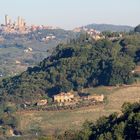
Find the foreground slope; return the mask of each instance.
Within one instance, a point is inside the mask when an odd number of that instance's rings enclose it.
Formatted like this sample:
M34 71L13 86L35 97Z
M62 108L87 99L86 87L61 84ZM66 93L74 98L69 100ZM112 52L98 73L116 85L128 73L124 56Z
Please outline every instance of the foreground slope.
M94 106L87 107L74 110L56 111L52 111L48 112L44 111L29 111L18 112L19 119L20 121L18 127L22 132L26 132L29 136L31 133L31 129L35 129L37 132L39 127L42 132L42 134L48 135L57 133L59 134L69 129L74 130L80 129L83 123L87 120L95 122L99 117L103 116L107 116L114 112L118 112L120 115L121 111L121 106L122 106L124 102L132 102L130 103L138 102L140 99L139 91L140 93L140 87L131 86L133 87L128 87L120 88L112 87L112 89L108 89L107 87L101 87L105 90L109 90L107 91L111 93L106 96L107 100L106 104L102 105Z
M122 107L122 113L123 114L119 115L116 113L114 113L105 118L105 116L98 119L96 123L88 122L84 123L83 128L79 131L68 131L64 133L65 134L61 136L57 139L70 140L80 140L78 139L85 140L111 140L109 139L116 140L136 140L140 139L140 103L136 102L138 103L129 104L131 103L125 103Z

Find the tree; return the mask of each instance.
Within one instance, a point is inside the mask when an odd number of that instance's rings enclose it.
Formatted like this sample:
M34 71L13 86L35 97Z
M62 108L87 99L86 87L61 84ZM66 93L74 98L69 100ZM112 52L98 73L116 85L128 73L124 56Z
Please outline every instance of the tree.
M112 63L111 73L109 83L109 85L126 84L128 84L133 82L133 78L132 71L134 69L135 65L131 58L127 56L122 56L118 57L116 60L115 59ZM124 61L121 61L122 60Z

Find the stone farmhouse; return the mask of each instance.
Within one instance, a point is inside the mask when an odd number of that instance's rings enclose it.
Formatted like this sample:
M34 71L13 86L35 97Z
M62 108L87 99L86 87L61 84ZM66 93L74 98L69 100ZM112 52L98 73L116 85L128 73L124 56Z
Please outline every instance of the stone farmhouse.
M76 102L82 100L80 99L89 100L93 100L99 102L103 102L104 98L104 95L103 94L99 95L95 94L91 95L85 95L84 97L80 97L80 98L74 96L74 94L70 92L66 93L62 92L62 93L55 95L54 96L54 102L61 103Z
M67 102L72 102L70 101L74 100L74 94L70 93L71 92L66 93L62 92L62 93L55 95L54 96L54 102L62 103Z

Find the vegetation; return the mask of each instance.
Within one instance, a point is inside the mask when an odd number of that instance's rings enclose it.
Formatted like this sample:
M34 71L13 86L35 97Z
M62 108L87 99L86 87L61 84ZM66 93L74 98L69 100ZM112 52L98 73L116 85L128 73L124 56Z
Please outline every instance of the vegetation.
M17 119L20 120L20 121L17 128L27 136L31 136L30 130L34 129L37 133L39 130L39 134L42 136L47 135L47 136L52 135L54 136L59 135L70 129L73 131L77 131L77 130L81 129L82 125L85 121L86 120L93 122L94 122L102 116L108 116L114 112L119 112L117 113L121 114L121 106L122 106L124 102L131 102L131 103L139 101L139 97L140 87L133 87L121 88L123 87L118 88L114 87L108 88L109 87L104 87L104 89L109 93L105 96L107 97L107 102L104 104L95 105L87 107L78 108L73 110L74 109L69 109L57 111L25 111L21 112L19 110L16 114L16 116L20 117ZM93 90L90 87L90 91L92 90L95 94L96 93L100 92L100 87L98 87L98 89L94 92L94 87ZM101 86L101 90L103 89ZM40 128L40 130L37 129ZM87 88L86 91L88 90ZM41 134L40 132L41 129Z
M71 31L67 31L60 29L54 29L50 30L46 29L47 30L42 29L44 30L37 30L33 32L29 32L28 34L21 34L23 35L15 34L4 34L0 32L1 39L0 42L0 79L4 79L6 77L14 76L26 70L29 65L31 67L36 65L45 58L49 56L52 52L55 47L61 42L66 42L71 38L75 38L77 34ZM48 37L52 37L51 36L55 37L53 39L45 40L47 36ZM27 52L30 47L33 50L28 52Z
M140 25L139 25L135 27L134 30L135 32L139 32L140 34Z
M15 130L19 127L18 120L20 117L15 117L15 115L22 112L14 112L23 107L25 103L29 104L37 100L47 98L50 104L51 100L51 97L56 94L62 92L67 92L71 90L78 91L86 91L102 93L104 91L103 95L112 91L118 91L117 85L130 84L136 81L140 77L139 73L135 73L135 66L140 65L140 34L135 32L139 32L137 26L134 32L121 36L119 33L104 32L106 39L96 41L86 34L81 34L79 38L75 39L71 39L65 44L59 44L53 54L42 61L35 67L30 67L24 72L17 76L9 78L3 79L0 83L0 135L7 136L10 129ZM83 124L83 128L80 130L73 130L67 131L62 135L57 135L61 129L56 130L57 139L72 140L76 139L81 140L88 140L92 139L103 140L114 139L118 140L133 139L139 139L140 137L139 125L140 121L140 113L139 115L140 106L139 102L134 104L124 104L121 116L115 113L110 115L109 117L102 117L95 123L87 121ZM120 104L120 97L124 97L123 92L119 97L119 101L115 98L114 102L111 104L108 98L105 103L98 107L104 107L103 115L107 115L113 112L107 109L112 107L115 111L116 100L117 102L117 108ZM41 135L42 131L41 126L37 124L42 123L40 118L40 122L37 121L32 123L28 132L32 135ZM38 32L32 33L29 38L41 41L41 38L52 31L39 31L41 32L40 36L37 36ZM8 45L1 45L0 48L5 49L13 47L19 50L24 48L24 45L14 44L14 46ZM59 117L55 116L53 119L53 112L51 117L53 120L57 119L57 121L63 117L67 118L71 113L64 112L60 115L58 111ZM84 112L89 120L89 113L91 118L96 118L101 116L100 110L99 108L97 116L95 114ZM116 86L109 91L103 86ZM44 136L39 139L53 139L53 137L45 138ZM81 116L84 113L77 114L76 119ZM111 41L111 37L115 37L114 36L118 39ZM29 64L32 61L26 60ZM71 122L71 116L68 121ZM57 30L59 35L60 30ZM38 55L33 57L38 58ZM47 112L50 121L49 113ZM36 115L34 113L31 117ZM71 123L74 127L76 125ZM7 58L8 54L5 55ZM107 105L109 102L110 106ZM135 95L133 91L133 96ZM27 121L27 117L25 117Z
M18 121L15 115L13 114L15 113L17 109L14 104L6 103L2 103L4 104L0 104L0 138L4 136L4 137L9 136L10 132L10 130L14 130L13 131L17 128L18 122Z
M62 140L111 140L109 139L116 140L138 140L140 137L140 103L135 103L131 104L129 103L125 103L122 107L122 115L118 115L117 113L114 113L110 115L107 117L104 116L100 118L94 123L90 121L86 121L83 125L82 129L79 131L75 131L71 130L67 131L62 135L60 135L53 139ZM45 140L45 137L44 138Z
M107 39L99 40L100 41L95 41L87 35L81 35L77 40L72 40L66 45L62 44L58 45L56 49L51 56L45 59L37 66L32 68L28 68L28 70L24 72L20 75L12 78L5 79L1 82L0 86L0 90L1 100L21 101L22 100L26 101L30 101L48 96L51 97L55 94L64 91L66 92L72 90L78 90L82 88L99 86L100 85L112 85L129 84L134 82L136 76L132 72L134 69L136 64L139 64L140 58L140 35L134 35L130 35L126 36L118 41L113 42Z

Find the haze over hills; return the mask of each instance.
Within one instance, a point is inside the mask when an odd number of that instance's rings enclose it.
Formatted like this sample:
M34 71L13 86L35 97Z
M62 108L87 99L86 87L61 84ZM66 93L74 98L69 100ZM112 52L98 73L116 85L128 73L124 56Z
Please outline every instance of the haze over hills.
M92 23L94 24L89 24L83 27L85 27L90 29L94 29L102 32L104 31L119 32L128 32L134 29L134 27L125 25L120 25L106 24L100 24Z

